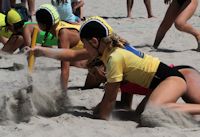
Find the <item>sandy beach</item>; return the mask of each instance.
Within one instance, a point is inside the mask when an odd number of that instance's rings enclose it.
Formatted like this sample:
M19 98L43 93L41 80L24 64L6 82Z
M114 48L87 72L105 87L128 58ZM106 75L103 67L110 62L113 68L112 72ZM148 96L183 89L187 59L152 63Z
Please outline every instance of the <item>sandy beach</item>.
M63 96L59 87L60 71L60 62L56 60L42 57L36 59L35 65L35 69L31 76L28 74L27 61L26 55L20 54L9 55L4 53L0 53L0 85L1 89L0 96L0 137L103 137L164 137L200 137L200 118L177 112L173 112L169 110L156 108L148 108L140 119L134 112L134 110L144 96L135 95L132 106L133 110L128 111L122 110L114 110L109 121L92 119L92 108L96 106L102 98L104 91L100 88L86 90L82 90L87 73L87 70L73 67L70 67L69 87L67 96ZM197 47L197 43L193 36L179 31L173 26L168 32L159 47L159 51L152 51L150 47L153 43L158 28L164 16L168 6L159 0L152 0L152 8L155 18L148 19L145 7L143 1L135 1L133 9L133 18L126 18L126 0L121 1L111 0L101 0L97 1L93 0L85 0L84 15L86 18L90 16L97 15L104 17L107 21L119 35L126 39L138 49L146 53L159 57L160 60L168 64L183 65L191 65L200 71L200 53L195 51ZM195 14L189 21L194 27L200 29L200 5ZM36 7L44 3L49 3L51 0L36 0Z

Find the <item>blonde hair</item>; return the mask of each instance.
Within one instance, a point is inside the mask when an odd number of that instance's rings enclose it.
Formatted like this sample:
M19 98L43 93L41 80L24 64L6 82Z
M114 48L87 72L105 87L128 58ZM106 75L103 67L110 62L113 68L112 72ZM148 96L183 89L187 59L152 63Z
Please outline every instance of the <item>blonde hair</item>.
M101 39L102 41L103 42L107 45L109 50L110 50L115 47L124 48L125 43L129 43L124 39L120 37L120 36L115 33L113 33L108 36Z

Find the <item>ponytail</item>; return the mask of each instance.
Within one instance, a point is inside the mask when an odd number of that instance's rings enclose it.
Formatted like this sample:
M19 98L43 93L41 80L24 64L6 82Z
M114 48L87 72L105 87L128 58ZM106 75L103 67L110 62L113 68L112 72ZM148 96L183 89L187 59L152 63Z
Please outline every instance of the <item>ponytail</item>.
M125 39L121 38L120 36L115 33L112 33L112 34L106 37L102 38L102 41L107 45L109 49L112 49L114 47L124 48L124 46L127 42L128 43Z

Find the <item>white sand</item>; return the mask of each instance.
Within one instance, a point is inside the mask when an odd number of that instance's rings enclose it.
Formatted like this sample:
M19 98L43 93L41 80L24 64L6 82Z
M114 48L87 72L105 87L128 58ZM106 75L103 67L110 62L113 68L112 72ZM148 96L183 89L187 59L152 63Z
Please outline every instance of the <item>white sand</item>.
M45 58L38 58L36 61L35 71L32 75L32 80L29 79L27 72L27 66L26 57L22 55L5 55L0 52L0 85L1 89L0 98L0 137L77 137L122 137L120 136L142 137L199 137L200 133L199 122L188 115L163 109L147 109L144 113L140 123L138 117L135 116L134 111L129 111L115 110L109 121L98 120L92 119L92 108L101 100L103 93L101 89L82 90L79 88L83 86L87 71L82 69L71 67L68 96L64 96L60 94L59 81L60 70L59 69L59 61ZM116 32L125 38L142 51L159 57L163 62L168 63L191 65L200 70L200 54L195 51L191 50L197 48L197 44L194 38L188 34L180 32L173 27L169 31L160 46L161 52L150 52L151 48L147 45L152 45L158 27L165 13L167 6L163 4L163 1L157 0L152 0L153 12L156 18L147 19L146 11L142 1L135 1L133 13L133 19L124 18L126 15L126 1L106 0L85 0L84 15L87 17L91 15L98 15L108 18L106 19ZM189 21L192 25L200 29L199 20L200 13L198 9L194 16ZM142 99L141 96L134 96L133 110ZM40 1L36 1L36 7L43 3L51 1L49 0L44 0ZM29 91L30 85L33 85L31 94ZM148 127L138 127L139 123Z

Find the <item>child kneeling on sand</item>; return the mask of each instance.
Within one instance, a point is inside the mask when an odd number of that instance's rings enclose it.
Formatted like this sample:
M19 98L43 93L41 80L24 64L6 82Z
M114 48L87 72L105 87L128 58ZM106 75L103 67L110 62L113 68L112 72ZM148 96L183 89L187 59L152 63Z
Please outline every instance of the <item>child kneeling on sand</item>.
M113 32L112 28L100 17L92 17L87 20L83 24L80 30L80 37L84 44L84 46L87 50L87 52L77 52L70 50L62 49L58 50L39 47L29 50L34 51L36 56L44 56L54 58L61 60L68 60L70 55L74 55L78 57L83 58L86 53L90 55L90 59L94 59L99 58L103 61L106 68L106 76L107 82L105 86L105 94L101 102L97 106L94 113L97 118L104 119L108 119L109 115L111 111L114 106L118 92L121 87L121 91L124 92L130 91L129 93L125 93L122 102L118 105L121 107L127 106L127 108L131 108L132 94L141 94L146 96L145 100L140 104L145 105L147 101L147 103L153 105L160 106L164 106L193 114L200 114L199 104L200 102L198 89L200 88L199 81L200 83L200 76L198 72L194 69L188 66L170 67L159 61L159 59L143 53L136 51L135 52L124 49L124 40L123 40ZM183 97L186 102L195 103L193 104L180 104L176 103L179 97Z
M145 54L136 54L127 50L123 49L123 44L118 36L114 33L109 25L103 20L97 17L93 17L84 22L80 30L80 36L85 48L86 48L90 55L90 59L100 58L103 62L106 68L106 76L107 82L105 86L105 93L101 102L97 106L94 112L97 118L104 119L108 119L116 100L117 95L120 90L120 85L124 82L132 83L148 89L152 92L146 92L145 95L149 96L147 104L155 106L163 106L171 108L176 108L185 112L193 114L200 114L199 104L177 104L176 102L179 97L186 96L188 95L187 91L189 86L195 83L187 83L185 76L176 69L172 68L165 64L161 62L158 58ZM196 85L196 89L191 90L193 93L193 97L200 93L194 91L198 91L198 85ZM200 103L198 98L198 101L193 99L193 103ZM200 82L200 77L198 77L196 82ZM134 94L134 89L132 93Z

